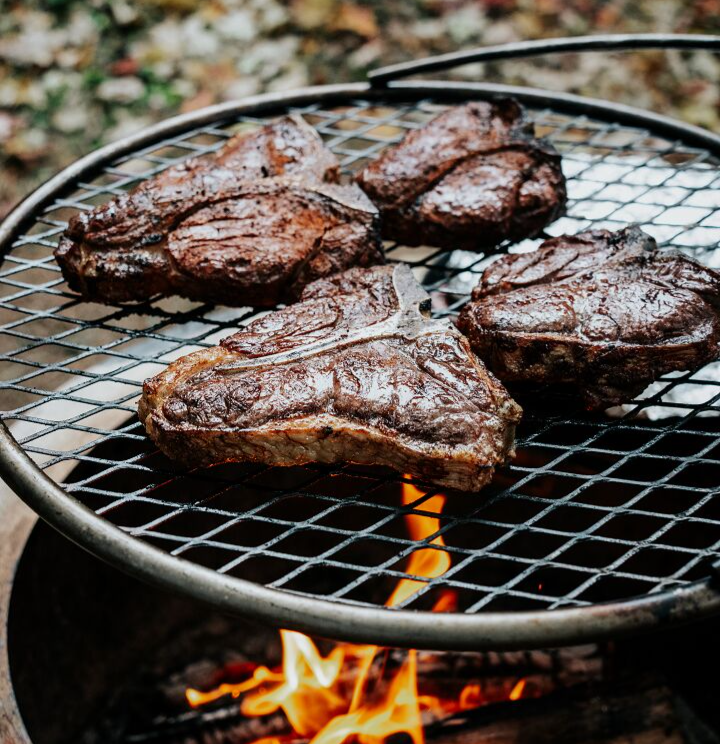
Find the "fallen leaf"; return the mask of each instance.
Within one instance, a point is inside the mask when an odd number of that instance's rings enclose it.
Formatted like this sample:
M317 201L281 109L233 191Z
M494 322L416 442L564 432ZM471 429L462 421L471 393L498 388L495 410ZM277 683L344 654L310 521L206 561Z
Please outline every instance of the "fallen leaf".
M316 29L329 23L335 14L338 5L337 0L293 0L291 11L294 20L301 28L308 29Z
M190 98L183 101L180 108L181 112L184 113L195 110L211 105L214 101L214 96L209 90L201 90Z
M341 3L331 25L331 30L342 31L348 31L366 38L373 38L377 36L379 32L374 13L372 8L351 3Z
M600 8L596 15L596 23L598 28L607 29L615 28L619 23L621 19L620 9L613 6L605 6Z
M144 0L147 4L157 6L165 10L183 13L189 13L198 9L198 4L197 0Z
M494 12L509 12L513 11L516 5L516 0L483 0L483 4L487 10Z
M43 132L37 129L19 131L5 142L5 153L10 156L15 157L27 166L30 166L39 162L47 155L50 150L48 140Z
M114 76L118 76L135 75L139 69L138 61L133 58L127 57L115 61L110 65L109 70L110 74Z
M15 132L19 129L22 124L22 120L18 117L3 111L0 111L0 143L4 142L11 138Z

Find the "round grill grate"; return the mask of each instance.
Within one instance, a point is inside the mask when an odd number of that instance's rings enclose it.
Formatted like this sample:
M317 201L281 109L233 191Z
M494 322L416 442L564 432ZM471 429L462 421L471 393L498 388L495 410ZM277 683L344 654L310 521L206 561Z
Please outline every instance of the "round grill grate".
M418 490L416 501L405 507L400 503L401 479L389 472L349 465L332 468L315 465L283 469L233 464L189 472L172 464L149 443L135 415L142 381L185 353L214 344L254 316L254 309L217 307L171 298L127 308L83 302L66 287L51 254L70 216L104 202L184 158L217 149L232 133L289 111L304 115L339 158L347 175L440 111L449 99L437 91L433 98L407 93L407 101L345 95L331 104L312 94L304 103L224 117L210 124L190 121L120 157L100 160L92 172L64 182L44 209L34 211L7 251L0 275L1 406L4 421L24 451L71 496L93 511L73 537L105 557L102 531L110 523L123 530L124 561L130 565L141 542L207 569L186 583L182 560L169 563L178 573L157 579L242 613L250 582L290 595L288 619L293 617L293 597L328 600L339 606L375 609L380 628L392 627L391 615L409 615L382 607L391 587L402 577L408 556L422 545L407 539L403 518L409 513L431 516L426 503L438 491ZM518 432L518 458L481 494L449 494L437 529L424 543L451 555L450 570L425 584L398 609L427 610L449 589L455 594L456 611L428 635L430 645L469 645L469 640L440 638L454 617L595 607L604 602L622 613L641 598L692 588L709 578L718 548L718 366L666 376L634 401L598 416L577 412L564 400L525 401L525 415ZM537 131L562 152L570 199L566 216L547 228L550 235L637 222L663 246L683 249L711 266L718 263L718 167L710 152L641 128L538 107L530 112ZM387 244L387 259L407 262L431 294L436 315L456 315L492 255ZM330 635L364 637L339 617L319 629ZM373 640L418 643L410 629L378 638L377 627ZM247 604L249 614L281 618L271 604ZM583 614L557 638L583 638ZM536 239L500 250L526 251L540 243ZM147 578L153 571L138 564L125 566ZM15 463L6 450L2 462L6 475ZM297 626L312 628L312 622L298 618Z

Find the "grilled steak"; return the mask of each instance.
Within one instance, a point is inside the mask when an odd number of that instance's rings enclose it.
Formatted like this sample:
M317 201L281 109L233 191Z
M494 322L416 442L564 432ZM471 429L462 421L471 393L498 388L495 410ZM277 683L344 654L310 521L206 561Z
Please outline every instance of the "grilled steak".
M231 460L290 465L313 461L329 463L347 461L388 466L440 485L469 491L477 490L490 480L494 468L513 455L515 424L520 420L520 409L471 351L467 341L448 321L429 319L430 300L406 266L353 269L307 286L300 302L260 318L216 347L191 354L172 363L166 371L145 382L139 413L150 436L170 458L199 465Z
M304 285L315 279L354 266L365 266L383 262L377 235L377 211L357 186L338 186L338 163L313 129L298 117L286 117L250 134L237 135L215 154L195 158L173 167L102 206L72 218L55 254L70 287L88 298L102 302L142 301L152 296L177 294L196 300L235 305L269 306L297 298Z
M546 240L535 252L504 256L489 266L459 318L458 327L468 337L474 350L503 382L557 384L574 389L589 409L603 408L632 399L659 376L670 371L692 369L717 358L719 349L719 274L682 253L659 251L654 240L634 226L615 233L600 230Z
M566 200L565 182L561 170L561 157L551 146L534 139L532 124L525 122L523 108L513 100L505 99L492 102L475 102L450 109L421 128L408 133L400 144L385 151L358 175L356 180L381 211L383 236L409 245L430 244L448 248L480 249L494 246L504 240L514 241L534 236L563 212Z

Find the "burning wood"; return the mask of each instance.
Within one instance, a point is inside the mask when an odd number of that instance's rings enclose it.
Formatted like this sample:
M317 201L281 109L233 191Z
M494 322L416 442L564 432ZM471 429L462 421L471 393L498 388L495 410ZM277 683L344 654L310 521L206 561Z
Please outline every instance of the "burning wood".
M207 692L188 688L186 695L190 706L199 707L228 696L241 699L240 710L244 717L270 716L282 710L288 722L287 736L264 735L253 744L288 744L295 739L312 744L342 744L352 739L363 744L382 741L397 734L403 734L415 744L425 742L424 726L468 708L474 708L487 702L480 681L459 685L453 678L440 684L429 675L429 682L419 694L418 669L418 651L412 650L395 656L399 663L392 664L388 650L376 647L339 644L325 657L309 637L297 632L282 630L283 659L280 670L258 665L245 680L236 684L222 684ZM400 581L386 603L389 608L403 603L427 585L420 577L431 579L441 576L451 567L451 555L445 550L442 536L433 537L440 529L439 517L409 513L406 517L409 536L417 542L429 541L428 546L412 552L405 572L414 577ZM524 693L526 679L520 679L508 690L507 683L499 688L505 700L518 700ZM402 494L403 505L410 506L424 498L424 493L406 482ZM436 495L421 502L423 511L440 515L446 496ZM454 600L453 593L444 593L435 606L434 611L451 610Z
M678 700L659 678L653 675L631 676L590 684L578 684L568 688L556 688L541 698L536 695L486 704L450 715L429 723L423 720L425 741L429 744L477 744L484 741L499 744L574 744L679 744L690 741L710 744L717 739ZM249 738L248 733L260 729L244 727L262 719L244 719L232 728L186 732L187 736L168 738L162 736L127 739L128 744L162 740L163 744L260 744L312 744L313 739L298 735L290 731L268 731L260 738ZM348 740L354 743L379 744L383 739L355 737ZM692 726L698 735L691 740L682 733ZM410 740L393 737L392 742Z

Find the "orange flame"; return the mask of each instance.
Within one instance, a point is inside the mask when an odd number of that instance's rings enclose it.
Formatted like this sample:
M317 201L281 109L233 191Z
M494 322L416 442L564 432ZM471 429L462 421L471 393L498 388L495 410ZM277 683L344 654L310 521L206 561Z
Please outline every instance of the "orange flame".
M267 682L282 682L283 678L282 674L273 672L266 667L260 666L254 671L252 676L247 680L238 684L222 684L213 690L206 693L200 691L192 688L186 689L186 698L192 707L198 707L221 698L227 695L230 695L235 698L240 696L242 693L250 691Z
M371 744L403 731L409 735L414 744L424 744L424 738L418 698L416 674L417 659L415 651L411 650L389 687L387 692L377 704L364 705L357 710L335 718L312 740L312 744L341 744L354 735L361 744Z
M443 575L451 566L451 557L446 552L429 548L415 551L411 556L405 572L413 576L422 576L433 579ZM374 645L360 649L360 665L350 707L350 714L359 711L367 688L369 675L378 650ZM411 539L417 542L423 541L440 530L440 520L436 517L410 513L406 517L406 525ZM392 595L386 603L386 607L395 607L409 599L426 586L426 582L403 578L399 583ZM410 506L421 500L425 494L410 483L404 483L402 487L402 496L403 506ZM441 514L446 503L446 496L433 496L423 504L423 511L435 514ZM443 538L439 536L430 544L444 546ZM415 696L417 713L420 717L420 703L416 692ZM403 669L398 675L402 677ZM406 731L413 736L412 731Z
M484 703L480 684L474 683L469 683L463 689L459 697L459 706L460 710L467 710L478 707Z
M453 590L444 590L434 605L431 611L440 613L447 612L454 612L458 610L458 599L457 592Z
M352 739L359 744L376 744L395 734L406 733L414 744L424 744L421 707L429 708L441 704L437 697L419 696L417 685L417 651L409 651L400 668L386 686L374 678L374 689L370 689L370 673L379 650L376 646L337 645L325 658L310 638L298 632L281 630L283 653L281 669L272 670L260 665L247 680L237 684L222 684L210 692L188 689L185 696L192 707L201 706L227 695L242 697L241 710L245 716L263 716L282 710L296 734L311 738L311 744L342 744ZM444 550L443 537L439 535L410 555L405 572L415 578L401 579L385 604L391 608L403 603L428 584L421 579L432 579L443 575L451 566L451 555ZM425 541L440 530L439 516L445 504L446 497L438 494L420 502L425 494L412 485L405 483L402 489L402 504L409 506L420 501L418 509L426 514L410 513L405 517L409 535L415 541ZM462 710L482 704L480 685L467 685L452 706L452 710ZM439 612L456 610L457 598L455 591L445 590L432 609ZM521 696L526 680L520 680L508 696L514 700ZM253 744L282 744L276 736L258 740Z
M509 694L509 700L514 701L520 699L522 695L526 685L526 679L522 679L518 681Z
M451 558L448 552L429 547L417 550L412 553L406 570L407 574L431 578L438 578L450 568ZM440 529L439 518L409 512L406 516L406 524L411 539L418 542L423 541ZM397 606L426 586L426 582L413 579L402 579L385 605L391 607ZM418 508L426 512L440 514L447 499L442 495L436 495L423 502ZM402 501L405 506L411 505L423 497L423 493L412 484L403 483ZM442 536L438 536L431 540L430 545L445 546Z
M261 716L270 714L281 708L296 733L306 736L315 734L323 728L328 721L345 710L344 699L335 688L345 659L345 653L342 647L336 647L327 658L323 658L315 645L309 637L297 632L281 630L283 650L282 681L278 686L248 695L240 707L245 716Z

